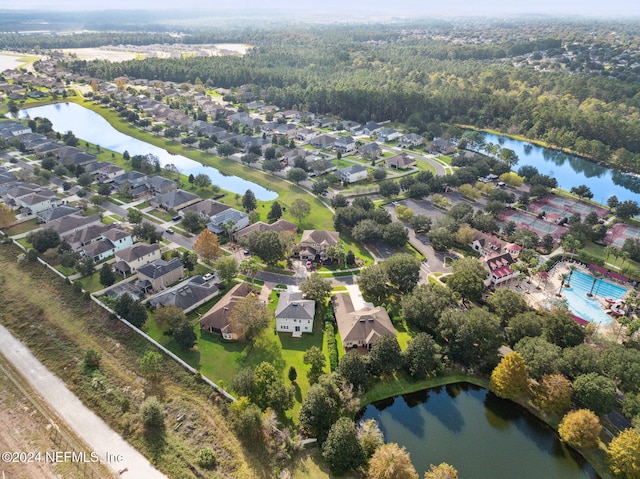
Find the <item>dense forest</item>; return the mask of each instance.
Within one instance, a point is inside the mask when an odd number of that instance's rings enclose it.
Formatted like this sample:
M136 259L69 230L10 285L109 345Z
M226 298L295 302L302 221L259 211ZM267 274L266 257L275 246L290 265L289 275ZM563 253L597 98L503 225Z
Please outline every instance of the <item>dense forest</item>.
M297 108L358 121L389 120L406 123L414 131L440 137L442 123L453 123L500 130L540 140L634 170L640 167L640 29L631 22L584 22L536 20L507 22L498 20L431 20L420 22L337 26L303 25L272 28L195 29L177 37L161 32L87 33L65 36L11 38L17 35L0 35L0 42L19 41L13 47L25 47L34 42L51 47L96 46L102 43L141 44L168 41L186 44L240 42L255 46L243 57L156 59L135 60L121 63L70 61L65 66L72 71L110 80L122 76L180 82L202 82L211 87L235 88L251 84L257 97L284 108Z

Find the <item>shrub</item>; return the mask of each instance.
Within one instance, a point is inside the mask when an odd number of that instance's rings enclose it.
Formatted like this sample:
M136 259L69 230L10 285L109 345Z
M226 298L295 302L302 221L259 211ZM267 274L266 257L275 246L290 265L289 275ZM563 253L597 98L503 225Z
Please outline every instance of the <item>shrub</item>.
M140 413L143 423L146 428L158 428L164 426L164 412L163 407L159 400L154 395L146 399L142 404L140 408Z
M209 448L204 448L199 450L197 454L197 462L200 467L207 469L211 469L215 467L217 462L214 452Z
M329 354L329 359L330 369L333 373L338 365L338 352L337 345L335 337L335 330L333 324L329 322L325 322L325 335L327 339L328 348Z

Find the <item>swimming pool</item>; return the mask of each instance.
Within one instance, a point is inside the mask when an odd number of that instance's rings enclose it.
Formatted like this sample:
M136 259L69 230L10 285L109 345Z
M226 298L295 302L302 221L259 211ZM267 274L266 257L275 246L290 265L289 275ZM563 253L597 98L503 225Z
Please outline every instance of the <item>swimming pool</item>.
M590 298L585 295L590 292L593 286L593 294L601 298L608 298L621 299L626 292L626 289L600 278L596 282L594 287L593 284L593 276L575 269L569 281L570 288L563 288L563 292L570 310L576 315L588 321L603 325L608 325L611 321L611 317L604 312L599 299L595 297Z

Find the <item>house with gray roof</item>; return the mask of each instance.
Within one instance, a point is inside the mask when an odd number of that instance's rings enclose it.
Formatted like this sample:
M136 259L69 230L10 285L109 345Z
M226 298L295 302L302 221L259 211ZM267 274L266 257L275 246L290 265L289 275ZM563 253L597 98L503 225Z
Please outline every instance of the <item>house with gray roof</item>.
M249 225L249 217L247 213L231 208L229 208L211 217L207 227L210 231L216 234L225 233L231 231L236 231Z
M111 297L115 299L119 298L125 294L128 294L135 301L139 301L142 297L141 291L130 282L121 282L114 285L108 289L104 291L105 296Z
M152 176L147 178L146 184L150 191L155 194L165 194L170 192L176 190L178 184L174 181L160 176Z
M337 139L332 136L324 134L312 138L308 141L310 145L316 148L332 148L336 140Z
M2 169L0 169L0 185L7 184L12 182L17 181L17 178L13 172Z
M281 292L275 313L276 323L276 331L281 332L291 332L293 337L301 337L304 332L312 332L315 313L315 301L306 299L303 299L303 294L300 292L287 292Z
M67 205L61 205L54 208L36 213L42 222L46 223L59 218L73 214L77 214L81 211L79 208Z
M15 198L16 205L21 208L21 213L29 215L39 213L39 212L54 208L62 204L62 200L56 196L55 192L48 190L42 190Z
M154 308L162 306L173 305L182 310L185 314L205 303L215 297L220 291L213 280L209 281L205 281L203 277L198 275L190 278L156 295L149 299L149 304Z
M198 195L179 189L178 190L174 190L164 194L160 194L151 199L151 205L156 208L161 208L167 210L173 209L176 210L180 210L201 200L201 199Z
M373 159L380 155L382 151L381 147L377 143L373 142L369 143L363 145L358 148L359 153L364 157L369 159Z
M403 134L395 129L384 127L377 131L376 135L378 140L382 142L387 142L392 141L403 136Z
M338 174L343 182L344 184L348 184L367 179L368 175L368 171L365 167L358 165L352 165L338 170Z
M115 271L125 276L136 272L138 268L161 258L160 248L158 244L151 244L140 242L121 250L115 253L116 261L114 265Z
M398 142L398 146L402 148L415 147L424 144L425 138L420 135L414 133L410 133L400 138Z
M334 147L337 152L344 154L352 152L356 150L356 143L354 139L350 136L338 137L334 143Z
M79 214L72 214L59 218L55 219L47 223L43 227L46 229L51 229L57 232L61 236L62 236L79 231L94 225L102 224L100 216L96 215L90 217L86 217Z
M403 152L393 156L384 160L386 168L401 169L407 169L411 167L416 165L417 161L415 157L409 155Z
M113 226L109 226L106 230L103 231L98 239L78 248L81 254L92 258L96 263L112 256L119 251L132 246L133 242L133 238L130 233Z
M286 220L280 219L275 222L270 224L259 221L237 231L234 235L235 240L248 237L251 233L255 232L274 231L279 234L282 233L287 233L296 234L298 229L297 225Z
M334 295L331 299L340 336L345 352L354 349L369 351L375 342L382 336L389 335L397 336L396 331L385 308L380 306L373 308L368 306L362 309L356 311L350 296L344 293L339 293Z
M203 219L208 220L212 217L232 207L222 203L209 199L204 200L191 205L184 208L183 211L194 211L198 213Z
M156 292L162 291L172 284L184 278L184 266L182 262L179 258L173 258L168 261L160 259L142 266L138 270L138 285L140 289L147 292L151 291Z

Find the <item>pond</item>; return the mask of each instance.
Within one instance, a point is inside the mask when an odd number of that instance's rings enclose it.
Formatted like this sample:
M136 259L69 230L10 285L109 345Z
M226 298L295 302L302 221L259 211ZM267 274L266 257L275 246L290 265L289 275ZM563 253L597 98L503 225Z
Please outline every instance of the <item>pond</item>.
M101 116L97 113L74 103L70 102L53 104L21 110L18 117L44 117L50 120L55 131L63 133L71 131L80 139L120 153L127 151L131 156L152 154L158 157L162 165L174 164L182 174L191 174L195 175L203 173L209 176L214 184L226 190L234 193L243 194L250 188L258 200L269 201L275 199L278 195L274 192L254 183L232 175L228 175L223 172L183 156L171 154L166 150L129 136L116 130Z
M515 403L501 399L485 389L464 382L392 398L369 405L361 411L359 419L377 419L386 442L394 442L406 447L421 478L431 464L449 463L458 470L460 478L471 479L502 478L527 479L593 479L599 477L591 467L576 453L562 444L553 430Z
M640 177L613 169L584 158L507 137L484 133L484 142L497 144L502 148L508 148L515 152L519 159L514 171L523 165L535 166L541 174L545 174L556 178L560 187L568 191L573 187L586 185L590 188L594 195L592 199L605 205L607 199L614 194L620 201L629 200L637 201L640 190Z

